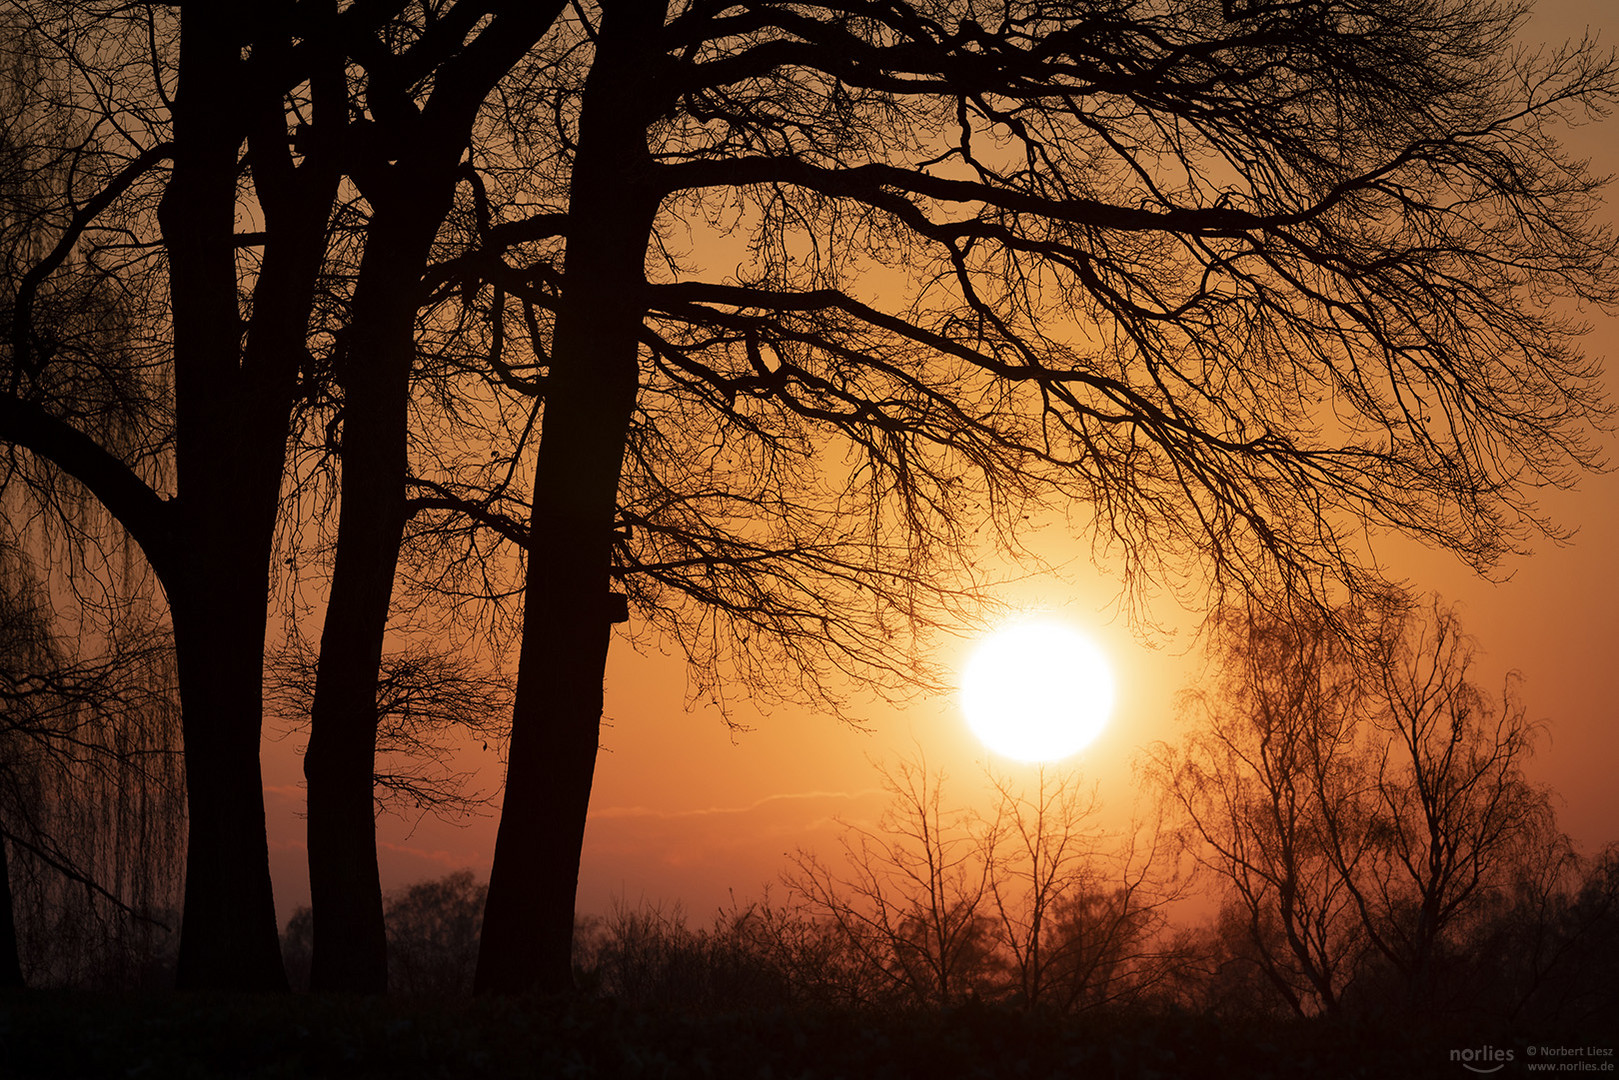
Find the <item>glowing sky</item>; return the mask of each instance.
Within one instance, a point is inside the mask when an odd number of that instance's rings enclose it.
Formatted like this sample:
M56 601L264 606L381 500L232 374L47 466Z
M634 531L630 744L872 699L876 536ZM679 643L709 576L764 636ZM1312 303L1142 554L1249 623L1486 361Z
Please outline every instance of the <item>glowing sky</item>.
M581 909L603 912L611 898L683 900L687 911L703 920L734 891L739 900L756 897L796 846L832 852L837 818L873 818L881 805L870 763L921 750L953 778L949 791L963 804L980 795L983 751L965 727L953 696L867 709L870 731L858 732L829 718L786 707L762 716L742 708L736 716L754 730L733 734L711 709L684 710L684 671L677 657L635 654L623 641L615 641L608 666L605 750L599 761L580 889ZM1550 723L1532 772L1559 791L1561 822L1587 852L1619 836L1619 739L1613 675L1619 652L1619 474L1588 477L1577 492L1549 492L1541 504L1558 522L1580 530L1567 548L1542 543L1534 556L1500 567L1501 583L1481 581L1453 559L1392 540L1379 553L1395 574L1460 604L1464 625L1482 644L1478 678L1493 689L1511 668L1522 672L1529 713ZM1087 630L1116 665L1117 701L1110 726L1078 759L1110 812L1123 818L1134 795L1130 762L1143 745L1177 736L1172 696L1199 672L1185 633L1148 648L1108 611L1116 586L1050 529L1043 540L1054 559L1072 558L1067 585L1054 579L1021 583L1012 600L1055 611ZM382 819L378 841L385 889L467 866L486 876L497 822L493 812L458 828L433 820ZM292 739L266 743L264 779L280 920L308 898L300 762ZM1619 22L1604 4L1542 2L1526 36L1554 42L1605 26L1604 40L1619 42ZM1593 157L1598 172L1619 173L1619 120L1577 133L1571 145ZM1595 316L1590 351L1619 368L1619 317ZM502 775L494 752L469 747L462 764L481 768L480 785L495 791ZM971 642L945 641L942 659L958 666ZM1188 627L1191 618L1169 610L1158 618ZM1609 457L1619 461L1619 442L1608 440Z

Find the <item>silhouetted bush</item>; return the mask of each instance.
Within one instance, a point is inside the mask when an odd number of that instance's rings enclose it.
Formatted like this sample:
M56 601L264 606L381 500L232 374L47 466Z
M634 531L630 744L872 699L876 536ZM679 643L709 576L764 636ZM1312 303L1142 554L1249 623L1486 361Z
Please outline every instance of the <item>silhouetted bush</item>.
M471 870L461 870L431 881L417 883L386 895L384 905L389 951L389 983L391 991L413 995L450 996L470 994L477 959L479 935L488 888L487 883L475 882Z
M1147 976L1104 985L1090 999L1032 1004L1021 994L1000 940L988 940L979 983L959 1000L941 1005L905 993L891 980L874 977L870 945L793 896L776 903L768 892L756 903L733 902L704 925L692 926L680 905L615 903L607 916L584 916L575 923L575 971L582 998L642 1013L716 1017L773 1012L813 1015L842 1012L877 1019L898 1012L930 1014L1002 1030L1011 1014L1039 1014L1054 1022L1092 1012L1138 1024L1154 1016L1250 1026L1278 1024L1294 1013L1260 958L1253 935L1279 931L1251 925L1249 909L1229 903L1208 924L1184 929L1157 922L1140 937L1076 929L1064 904L1052 909L1056 934L1090 933ZM1619 1017L1612 972L1619 969L1619 846L1588 860L1549 856L1540 875L1526 874L1486 910L1452 928L1428 999L1418 1007L1407 994L1404 977L1366 949L1346 977L1341 1013L1349 1020L1394 1028L1413 1022L1429 1033L1475 1030L1577 1033L1604 1029ZM463 871L394 891L386 896L392 992L444 1002L470 995L486 886ZM308 987L312 915L307 906L294 913L282 938L289 978L295 987ZM1087 909L1091 923L1107 924L1108 896L1097 892Z
M587 947L579 953L585 984L596 993L634 1006L670 1006L698 1013L793 1005L805 997L809 987L796 978L803 970L792 962L793 943L801 939L796 927L788 930L785 913L769 907L767 903L737 906L717 912L710 927L693 929L680 906L644 905L635 909L617 901L609 915L593 924Z
M389 955L389 990L403 995L451 997L470 995L487 884L475 881L471 870L460 870L436 879L416 883L386 894L384 903ZM314 913L308 905L295 909L282 935L282 949L289 982L295 990L307 990L310 984Z

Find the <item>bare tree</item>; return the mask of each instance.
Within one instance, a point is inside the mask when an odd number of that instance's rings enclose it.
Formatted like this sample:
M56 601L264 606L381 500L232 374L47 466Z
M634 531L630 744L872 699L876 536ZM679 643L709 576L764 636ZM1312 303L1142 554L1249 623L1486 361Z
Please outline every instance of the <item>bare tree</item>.
M1060 934L1058 930L1059 911L1075 914L1087 904L1085 875L1089 873L1100 837L1088 821L1097 811L1096 790L1084 791L1076 774L1039 767L1033 792L1018 790L1007 777L990 777L999 798L998 813L983 842L999 942L1009 953L1018 997L1032 1009L1043 1005L1050 980L1067 958L1062 947L1081 948L1083 933Z
M479 931L488 885L476 881L470 870L460 870L435 880L419 882L389 894L386 904L390 951L390 988L400 993L444 997L470 994L477 955Z
M984 858L969 812L947 809L942 800L943 775L930 773L923 757L878 770L890 801L874 828L850 824L841 838L842 871L831 869L813 853L800 851L784 880L790 892L803 900L810 915L827 920L860 960L865 979L875 987L875 1000L895 1000L909 1005L940 1006L958 1003L970 994L988 990L995 942L989 911L991 866Z
M1511 48L1524 8L1443 1L1328 10L1296 5L1017 6L873 4L582 4L558 22L532 82L510 99L526 113L518 155L497 178L538 212L524 215L510 196L480 253L457 263L464 289L484 294L514 364L521 317L534 316L524 363L543 375L543 416L529 492L524 619L508 779L478 980L485 991L568 984L574 884L597 745L603 668L621 572L640 615L719 646L719 662L747 672L757 655L786 657L793 670L848 670L880 681L928 627L927 587L971 563L973 529L988 518L1009 538L1034 504L1073 506L1099 544L1125 557L1127 580L1224 589L1280 585L1324 610L1335 587L1374 592L1376 569L1357 554L1360 528L1395 527L1486 567L1541 529L1525 485L1563 481L1594 459L1589 433L1605 416L1595 371L1544 296L1614 299L1613 243L1590 219L1596 182L1556 147L1554 124L1613 100L1615 66L1589 45L1526 55ZM704 260L696 239L729 237L728 255ZM889 582L901 603L873 600L863 587ZM762 603L722 605L758 586Z
M1227 608L1216 621L1213 642L1215 681L1211 689L1187 695L1182 707L1198 724L1181 750L1161 745L1154 750L1152 773L1187 822L1197 858L1226 883L1258 965L1289 1007L1299 1014L1336 1011L1366 945L1351 883L1371 829L1353 810L1363 804L1365 773L1357 738L1361 690L1346 642L1324 618L1301 615L1291 618Z
M83 0L15 4L68 81L59 105L88 121L61 154L76 170L34 216L41 254L22 270L13 307L0 438L83 486L134 537L167 590L179 659L192 824L182 979L192 986L279 984L258 772L265 597L291 417L327 371L340 389L344 489L310 755L313 862L333 985L380 988L384 969L373 821L375 690L401 530L410 512L521 510L522 624L509 774L478 983L488 991L570 982L573 894L595 759L607 641L629 611L687 644L713 687L778 671L784 694L849 674L888 690L928 674L918 640L968 589L979 522L1015 548L1018 523L1040 505L1071 507L1097 544L1123 554L1127 581L1209 592L1276 585L1323 608L1338 585L1369 593L1378 575L1356 552L1361 528L1387 526L1431 540L1482 568L1545 529L1526 492L1567 480L1595 459L1589 432L1605 418L1596 372L1547 298L1614 299L1614 243L1589 219L1597 182L1556 147L1554 126L1613 100L1615 65L1588 45L1526 56L1509 49L1525 9L1442 0L1349 10L1177 0L1155 7L848 4L430 3L126 6ZM424 297L486 337L492 380L526 395L524 483L410 476L412 384ZM69 278L75 250L126 289L160 387L134 414L137 439L116 441L77 412L61 373L74 370L25 286ZM310 348L315 297L345 176L368 205L346 334Z
M1535 732L1511 678L1498 706L1470 678L1476 646L1462 632L1456 614L1436 601L1421 609L1393 596L1381 604L1327 618L1227 612L1220 622L1214 686L1187 699L1205 714L1183 749L1157 748L1156 775L1186 817L1204 863L1224 879L1236 909L1245 915L1254 956L1290 1006L1300 1012L1338 1009L1346 986L1380 961L1392 970L1411 1007L1434 1005L1442 967L1458 968L1480 914L1545 869L1553 875L1570 848L1555 823L1548 794L1524 774Z
M1355 896L1370 942L1398 972L1415 1004L1428 1001L1445 952L1458 947L1451 933L1489 894L1507 889L1524 865L1565 848L1547 792L1524 773L1538 733L1518 692L1518 677L1510 675L1497 704L1472 680L1476 643L1462 631L1456 611L1434 600L1428 607L1393 613L1379 628L1376 652L1371 660L1375 769L1368 794L1376 838L1368 857L1343 864L1344 880ZM1343 805L1325 805L1335 824Z
M1494 912L1475 939L1484 943L1478 954L1488 964L1483 976L1508 989L1504 1014L1509 1020L1566 1024L1572 1030L1594 1030L1619 1010L1619 994L1609 976L1619 958L1619 846L1611 844L1590 858L1575 860L1560 857L1567 853L1553 850L1551 859L1541 861L1541 869L1550 863L1556 875L1549 880L1526 874Z
M988 871L997 946L1008 971L1012 998L1027 1008L1069 1013L1143 997L1163 977L1167 958L1161 951L1166 905L1180 892L1162 821L1135 823L1121 836L1104 831L1094 820L1100 809L1094 788L1086 791L1077 772L1053 766L1039 766L1033 786L1025 789L1004 776L989 776L999 802L994 818L983 824L980 843Z
M376 686L377 729L372 790L377 810L406 816L433 814L447 821L459 820L487 805L491 799L468 772L456 771L450 763L457 749L471 742L502 741L509 726L511 693L500 673L466 657L417 643L383 654ZM267 666L266 708L281 719L283 739L308 730L318 659L301 640L295 639L272 656Z
M15 976L62 984L130 985L153 977L178 928L179 853L185 830L173 645L153 579L117 521L83 484L8 443L0 457L0 607L0 833L12 849L4 863L5 926L23 941ZM149 411L162 390L137 325L140 293L159 284L139 263L82 241L98 228L114 233L129 220L109 205L122 194L138 194L153 158L130 161L127 135L97 130L85 87L28 12L0 21L0 341L10 420L18 400L52 402L59 418L153 477L163 468ZM119 79L116 52L109 52L108 84ZM42 427L36 416L23 424L37 436ZM85 444L65 448L82 461Z
M311 884L315 914L314 985L324 988L380 991L387 983L381 900L376 867L372 788L377 739L377 680L407 508L409 409L423 274L458 185L473 126L485 98L544 33L563 5L551 3L485 3L383 5L387 15L357 34L322 33L323 47L347 54L363 83L363 95L375 121L345 156L343 168L371 208L335 376L342 387L342 496L305 766L309 783Z
M470 993L477 953L479 930L487 886L477 881L470 870L459 870L435 879L419 881L384 894L388 936L390 992L411 996L423 996L444 1000ZM310 978L313 955L314 910L302 905L291 915L282 938L289 978L295 990L313 989Z
M189 831L179 978L187 985L269 988L285 984L276 943L258 759L266 583L291 407L303 358L310 299L338 174L326 154L294 153L284 109L342 115L340 58L305 50L299 71L280 66L273 46L243 52L243 33L276 22L270 10L171 9L44 1L11 5L13 23L28 29L31 53L56 76L18 90L34 115L61 118L55 153L72 166L57 175L30 221L41 256L20 270L7 338L6 391L0 398L0 436L45 488L66 488L93 501L133 539L164 588L176 648L185 743ZM90 275L113 282L125 333L117 351L66 348L56 311L33 300ZM84 402L122 402L117 427L85 413ZM238 214L268 227L237 234Z
M386 978L382 905L375 869L373 795L377 671L402 523L407 408L421 273L454 191L473 117L500 74L525 52L560 5L490 3L350 5L277 2L240 10L124 8L91 0L47 0L17 6L33 56L63 79L15 83L33 115L68 115L78 124L50 150L66 164L28 212L35 239L17 270L0 438L27 451L45 486L70 477L134 538L166 590L180 662L193 823L180 977L187 985L280 985L258 769L266 572L273 552L289 432L303 402L339 398L346 489L339 520L309 756L312 884L320 910L315 981L334 987L381 989ZM95 270L121 286L151 391L139 399L72 382L76 358L39 298ZM326 291L342 297L340 326L311 331L317 283L346 269L329 263L330 219L352 214L365 196L354 278ZM85 386L126 405L135 437L98 426L81 401Z
M28 982L120 988L150 983L173 943L185 820L171 641L136 604L105 637L63 641L44 590L34 582L18 552L0 537L0 902L0 981L16 986Z

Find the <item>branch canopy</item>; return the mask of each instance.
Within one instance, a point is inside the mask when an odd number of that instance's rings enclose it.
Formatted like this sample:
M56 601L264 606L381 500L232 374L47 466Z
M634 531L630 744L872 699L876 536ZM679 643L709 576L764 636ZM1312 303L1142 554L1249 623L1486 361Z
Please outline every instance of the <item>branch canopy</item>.
M1596 218L1601 181L1557 142L1566 126L1606 114L1619 90L1615 58L1589 42L1530 52L1524 4L1421 0L1376 4L1044 3L676 4L613 87L644 125L647 161L613 179L629 201L660 197L643 277L621 285L641 298L640 390L619 488L613 571L643 621L677 637L698 665L698 691L719 698L724 683L826 701L826 676L843 671L875 686L940 685L911 647L917 634L981 611L986 536L1020 555L1023 522L1063 512L1135 590L1167 589L1196 607L1244 592L1282 592L1324 611L1385 586L1367 541L1391 530L1449 550L1482 573L1558 528L1536 510L1535 493L1602 466L1597 445L1612 423L1598 365L1582 351L1583 315L1619 300L1614 233ZM543 439L558 314L580 300L569 264L604 226L569 207L587 82L601 44L595 7L567 16L506 81L475 135L464 205L451 217L427 302L447 329L427 350L451 379L476 369L498 396L529 396L475 438ZM461 504L511 538L533 493L514 480L507 453L422 453L419 535L445 540L445 515ZM452 543L426 559L428 576L466 561Z

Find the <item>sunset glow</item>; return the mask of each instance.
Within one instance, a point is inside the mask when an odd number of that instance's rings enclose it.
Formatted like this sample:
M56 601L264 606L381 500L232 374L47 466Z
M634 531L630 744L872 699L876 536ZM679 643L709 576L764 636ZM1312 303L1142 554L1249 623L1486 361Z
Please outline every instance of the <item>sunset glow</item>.
M979 645L962 672L962 706L969 725L985 746L996 753L1022 761L1054 761L1071 756L1086 747L1102 732L1114 703L1114 679L1106 658L1094 644L1070 627L1053 619L1018 622L996 631Z
M1619 1020L1619 713L1608 676L1619 637L1619 116L1619 3L1022 2L323 0L237 5L15 0L0 32L0 1076L303 1074L336 1055L346 1073L413 1077L663 1073L1087 1075L1099 1065L1280 1075L1318 1061L1361 1075L1611 1069Z

